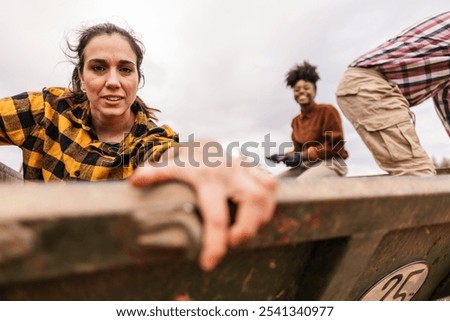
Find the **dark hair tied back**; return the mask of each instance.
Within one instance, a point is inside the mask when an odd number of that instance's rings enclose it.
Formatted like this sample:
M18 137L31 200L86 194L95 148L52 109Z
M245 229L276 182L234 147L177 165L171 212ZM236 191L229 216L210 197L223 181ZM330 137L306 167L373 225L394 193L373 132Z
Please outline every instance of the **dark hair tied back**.
M82 102L87 100L87 98L81 87L81 81L79 75L79 73L83 71L84 62L84 53L86 47L92 39L98 36L106 34L107 35L118 34L124 37L128 42L133 51L136 55L138 61L136 61L139 79L143 78L141 67L145 50L143 43L134 35L132 31L128 31L111 23L104 23L81 29L78 33L78 44L72 44L68 41L66 41L69 52L66 53L67 57L72 61L75 66L73 71L71 84L73 95L73 99L77 102Z
M84 63L84 56L85 48L93 38L106 34L107 35L119 34L126 39L137 58L136 65L138 73L139 79L145 82L141 67L145 51L145 48L142 42L136 37L132 31L128 31L111 23L104 23L81 29L78 33L78 44L73 45L68 41L66 41L69 52L66 52L66 56L72 61L75 67L72 73L71 86L71 93L63 98L71 98L75 103L82 103L87 101L87 97L81 86L81 82L80 75L83 71ZM141 106L148 117L156 120L155 112L160 110L149 107L138 97L135 102Z

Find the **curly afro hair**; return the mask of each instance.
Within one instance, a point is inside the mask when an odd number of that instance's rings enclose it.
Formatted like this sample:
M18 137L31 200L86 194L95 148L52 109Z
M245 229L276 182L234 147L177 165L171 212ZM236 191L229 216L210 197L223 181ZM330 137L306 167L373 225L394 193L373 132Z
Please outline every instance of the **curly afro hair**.
M300 80L304 80L313 83L315 90L316 88L316 82L321 79L316 71L317 67L312 65L306 61L304 61L303 65L297 65L292 68L286 75L285 81L287 86L294 88L296 83Z

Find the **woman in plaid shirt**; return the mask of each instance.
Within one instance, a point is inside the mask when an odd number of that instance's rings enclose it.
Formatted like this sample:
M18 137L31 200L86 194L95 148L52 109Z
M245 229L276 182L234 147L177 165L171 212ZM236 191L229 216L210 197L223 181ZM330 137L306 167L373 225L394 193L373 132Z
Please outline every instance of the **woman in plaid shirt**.
M269 220L274 212L276 181L272 176L256 169L245 168L236 163L230 166L224 156L215 158L215 167L205 165L203 142L193 146L180 146L176 133L168 126L157 126L154 122L153 110L149 108L136 96L142 75L141 68L144 48L132 33L112 24L104 23L81 30L78 45L68 47L74 54L72 58L75 64L72 79L72 88L46 88L41 92L27 92L0 100L0 144L16 145L23 150L24 180L59 181L76 180L93 181L117 179L128 179L133 186L141 187L173 179L177 179L192 185L197 194L204 225L203 244L199 259L200 266L205 270L213 269L225 254L228 247L236 246L255 235L259 227ZM238 204L237 216L234 224L230 226L227 203L229 198Z
M336 93L338 103L344 114L351 122L373 155L380 167L392 175L431 175L436 173L431 160L420 144L415 129L413 115L409 108L415 106L429 98L433 98L436 110L448 134L450 135L450 12L444 12L419 22L388 41L358 58L351 64L341 80Z

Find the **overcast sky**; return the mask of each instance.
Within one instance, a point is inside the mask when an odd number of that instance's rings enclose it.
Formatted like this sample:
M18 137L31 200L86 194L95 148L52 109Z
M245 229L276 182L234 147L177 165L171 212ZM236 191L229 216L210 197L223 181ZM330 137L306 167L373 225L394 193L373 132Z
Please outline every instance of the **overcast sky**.
M428 16L450 9L448 0L369 0L312 0L126 0L81 0L9 1L1 0L0 21L0 96L8 96L30 90L39 90L47 86L68 86L72 67L64 55L65 43L81 25L108 21L132 28L141 38L147 47L143 66L146 84L138 93L149 104L162 110L159 123L167 123L180 133L182 140L194 133L195 137L216 139L226 146L232 141L242 144L251 141L261 144L268 133L277 145L290 141L291 120L300 110L283 82L285 74L292 66L305 60L317 65L321 79L318 83L318 102L336 104L335 89L347 65L358 56L398 33L413 23ZM435 113L432 102L428 101L411 110L416 113L418 134L425 149L438 159L450 155L450 141ZM351 175L368 174L380 172L371 155L347 120L343 118L345 136L350 156L348 163ZM21 162L20 151L9 147L0 147L0 160L18 169Z

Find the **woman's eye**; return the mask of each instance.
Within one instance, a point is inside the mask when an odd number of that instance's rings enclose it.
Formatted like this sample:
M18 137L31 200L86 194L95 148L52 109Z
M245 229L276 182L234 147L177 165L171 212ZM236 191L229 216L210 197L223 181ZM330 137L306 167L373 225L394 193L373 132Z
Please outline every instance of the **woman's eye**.
M133 72L133 69L132 68L124 67L119 70L123 73L124 73L128 74Z
M106 69L102 66L93 66L92 69L94 72L101 72L105 70Z

